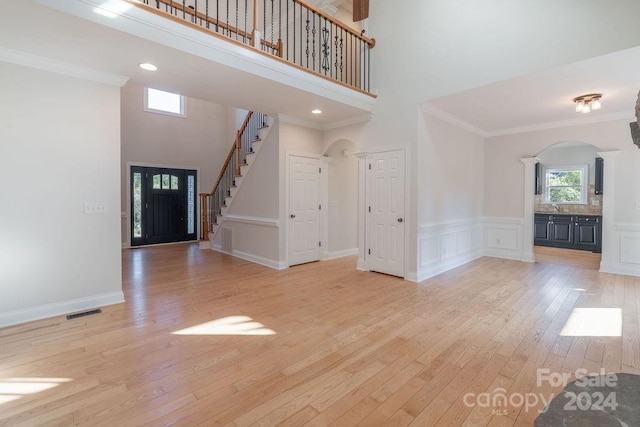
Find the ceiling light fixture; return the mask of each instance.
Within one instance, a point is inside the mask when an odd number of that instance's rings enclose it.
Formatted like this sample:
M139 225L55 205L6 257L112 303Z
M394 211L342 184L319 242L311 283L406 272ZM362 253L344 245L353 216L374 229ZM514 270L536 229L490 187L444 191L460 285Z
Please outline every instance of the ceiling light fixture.
M149 71L157 71L158 69L159 68L155 65L150 63L146 63L146 62L144 63L139 63L138 65L141 69Z
M316 114L322 114L322 110L318 109L315 109L311 111L313 112L311 113Z
M579 96L573 99L575 106L575 111L579 113L588 113L593 110L599 110L602 106L601 102L602 94L589 94L585 95Z

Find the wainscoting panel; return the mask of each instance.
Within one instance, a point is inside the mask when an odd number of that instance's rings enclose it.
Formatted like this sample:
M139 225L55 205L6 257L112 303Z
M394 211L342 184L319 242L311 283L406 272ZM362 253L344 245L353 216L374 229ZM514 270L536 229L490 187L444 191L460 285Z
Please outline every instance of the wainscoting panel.
M518 260L522 260L523 248L523 242L522 238L524 221L520 218L502 218L492 217L490 218L485 218L485 241L484 254L488 256Z
M438 224L427 225L420 227L418 235L418 268L417 281L422 281L468 262L482 256L482 246L483 227L482 218Z
M618 223L613 228L613 242L616 243L610 247L614 253L607 258L609 262L603 261L600 270L602 272L636 276L640 276L640 224L634 223ZM608 249L603 247L603 250Z

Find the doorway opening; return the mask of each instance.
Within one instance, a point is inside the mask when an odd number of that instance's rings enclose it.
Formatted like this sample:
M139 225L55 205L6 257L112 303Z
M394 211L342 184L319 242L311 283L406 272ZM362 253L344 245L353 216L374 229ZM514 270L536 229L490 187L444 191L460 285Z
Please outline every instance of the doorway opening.
M552 255L562 254L569 258L584 258L592 262L596 259L600 262L602 248L603 180L603 159L598 155L599 149L591 144L570 141L549 146L535 157L538 161L535 166L535 184L533 218L533 237L534 251L537 260L544 259L548 261L553 259ZM542 248L554 248L546 251Z

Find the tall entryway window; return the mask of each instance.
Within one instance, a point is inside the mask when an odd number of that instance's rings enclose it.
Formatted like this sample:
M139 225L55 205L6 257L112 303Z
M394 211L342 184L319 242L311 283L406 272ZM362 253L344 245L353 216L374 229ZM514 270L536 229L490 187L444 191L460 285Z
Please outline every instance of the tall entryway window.
M191 170L131 166L131 245L136 246L149 244L170 243L184 241L197 240L197 212L196 208L197 182L197 171Z

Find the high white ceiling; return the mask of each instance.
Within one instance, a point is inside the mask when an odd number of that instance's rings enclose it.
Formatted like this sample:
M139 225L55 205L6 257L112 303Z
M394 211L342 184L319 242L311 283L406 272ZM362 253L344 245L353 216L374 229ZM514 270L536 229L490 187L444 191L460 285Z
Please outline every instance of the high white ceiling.
M329 97L311 93L228 66L49 8L30 0L5 2L0 19L0 46L128 77L133 84L151 86L226 105L266 112L278 112L307 123L323 126L366 117L373 108L360 108L333 100ZM490 135L615 118L633 118L633 109L640 84L640 46L538 73L519 77L429 101L427 107L481 134ZM582 116L575 113L572 99L579 95L594 92L603 94L603 109ZM136 66L141 60L159 64L160 72L152 74L141 70ZM318 0L336 6L349 8L350 0ZM325 113L318 117L310 114L313 108L321 108Z
M471 129L475 128L481 134L492 135L614 119L619 118L634 118L634 108L640 86L640 46L560 67L535 74L523 76L432 100L426 103L426 109L467 126ZM573 98L588 93L603 93L602 109L586 114L576 113Z
M359 120L370 116L371 108L364 108L360 105L374 105L372 98L337 86L336 91L353 92L354 99L359 96L367 99L359 105L338 102L330 96L317 90L315 94L277 81L190 53L132 35L138 29L123 28L133 23L122 23L123 32L40 4L30 0L3 2L3 12L0 16L0 47L31 54L117 75L129 77L129 83L173 91L192 97L234 107L270 113L276 112L300 121L321 127L350 120ZM145 72L138 67L137 63L149 61L159 66L159 71L154 73ZM308 85L314 85L314 79L319 81L316 86L327 85L322 79L310 76ZM239 48L245 57L257 56L252 50ZM95 18L109 24L109 18L95 14ZM47 0L48 3L71 4L70 0L59 1ZM310 111L317 108L323 110L323 115L313 115ZM193 49L203 49L198 45Z

